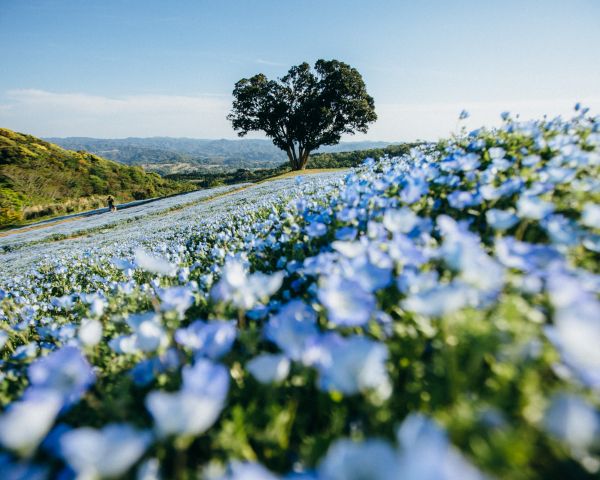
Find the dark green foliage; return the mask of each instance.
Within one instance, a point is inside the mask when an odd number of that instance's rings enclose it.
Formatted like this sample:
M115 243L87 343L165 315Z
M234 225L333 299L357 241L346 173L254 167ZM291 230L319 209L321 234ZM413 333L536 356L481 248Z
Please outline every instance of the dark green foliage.
M250 78L244 78L237 82L233 91L234 100L232 110L228 117L240 137L252 131L262 131L272 140L274 145L286 152L293 170L304 169L311 152L323 145L333 145L339 143L342 135L368 131L368 125L377 119L373 98L367 94L366 87L359 72L345 63L335 60L317 60L313 71L307 62L291 67L286 75L277 80L268 80L264 74L258 74Z
M378 159L384 156L401 156L408 153L411 149L421 143L404 143L391 145L383 148L377 148L365 150L358 150L347 152L323 153L317 153L311 156L307 164L307 168L333 168L354 167L360 165L367 157Z
M223 185L231 185L240 183L253 182L259 181L282 174L290 170L289 166L286 164L276 168L264 169L238 169L234 171L211 172L203 170L194 172L166 175L164 178L182 181L190 181L202 188L208 188Z
M163 179L156 174L148 174L139 167L127 167L83 151L75 152L63 150L57 146L32 136L18 133L5 129L0 129L0 227L19 223L24 220L93 208L103 204L104 196L113 195L119 202L173 194L193 190L194 186L188 183L179 183Z

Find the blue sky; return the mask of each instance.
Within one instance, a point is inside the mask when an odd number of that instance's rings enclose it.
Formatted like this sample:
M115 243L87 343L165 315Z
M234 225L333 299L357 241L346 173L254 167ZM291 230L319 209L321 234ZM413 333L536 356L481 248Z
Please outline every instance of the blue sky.
M576 101L582 101L600 114L600 0L450 1L246 0L117 0L0 0L0 42L3 52L0 67L0 126L43 136L74 136L114 137L167 135L206 138L236 137L224 117L229 109L233 84L239 79L262 71L269 76L282 76L291 65L320 58L338 58L359 69L381 117L368 134L354 137L387 140L435 139L456 129L457 114L463 107L471 111L469 126L496 123L501 110L517 111L525 117L566 114Z

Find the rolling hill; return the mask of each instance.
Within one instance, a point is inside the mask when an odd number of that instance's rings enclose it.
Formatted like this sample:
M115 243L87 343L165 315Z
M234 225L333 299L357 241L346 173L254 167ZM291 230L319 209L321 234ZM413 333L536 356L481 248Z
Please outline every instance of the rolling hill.
M23 134L0 128L0 227L20 224L33 219L94 208L104 205L107 195L113 195L118 202L162 196L193 190L195 187L189 183L162 179L159 175L145 172L142 168L123 165L83 151L78 152L65 150L56 145L30 135Z
M258 139L242 139L238 140L218 139L213 140L202 139L160 137L143 138L103 139L80 137L69 137L67 138L47 138L46 140L71 150L83 150L129 165L139 165L149 170L166 174L205 170L234 170L240 168L250 169L263 168L272 168L288 161L286 154L273 145L270 140ZM343 142L337 145L323 147L318 151L326 153L351 151L386 147L390 142L359 141L361 142Z

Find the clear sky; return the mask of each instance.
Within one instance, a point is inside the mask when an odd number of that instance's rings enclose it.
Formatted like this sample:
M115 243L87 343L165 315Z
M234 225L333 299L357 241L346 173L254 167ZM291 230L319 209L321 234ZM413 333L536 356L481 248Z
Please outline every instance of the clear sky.
M231 91L236 80L261 72L273 77L282 76L291 65L320 58L343 60L361 71L380 118L361 139L400 141L418 138L434 139L454 131L460 109L470 110L469 127L497 123L499 112L509 110L525 117L566 114L578 100L600 113L600 0L504 0L500 1L406 0L51 0L0 0L0 126L41 136L80 136L113 137L166 135L202 138L235 138L235 134L225 118L231 103Z

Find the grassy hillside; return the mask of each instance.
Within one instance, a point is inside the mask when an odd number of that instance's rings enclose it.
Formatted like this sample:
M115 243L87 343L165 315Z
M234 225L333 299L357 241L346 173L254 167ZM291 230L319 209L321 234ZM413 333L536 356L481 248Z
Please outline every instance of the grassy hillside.
M35 137L0 128L0 228L10 225L19 225L33 219L79 211L104 205L107 195L113 195L118 202L161 196L193 190L193 184L162 179L159 175L145 172L139 167L130 167L84 152L68 151Z

